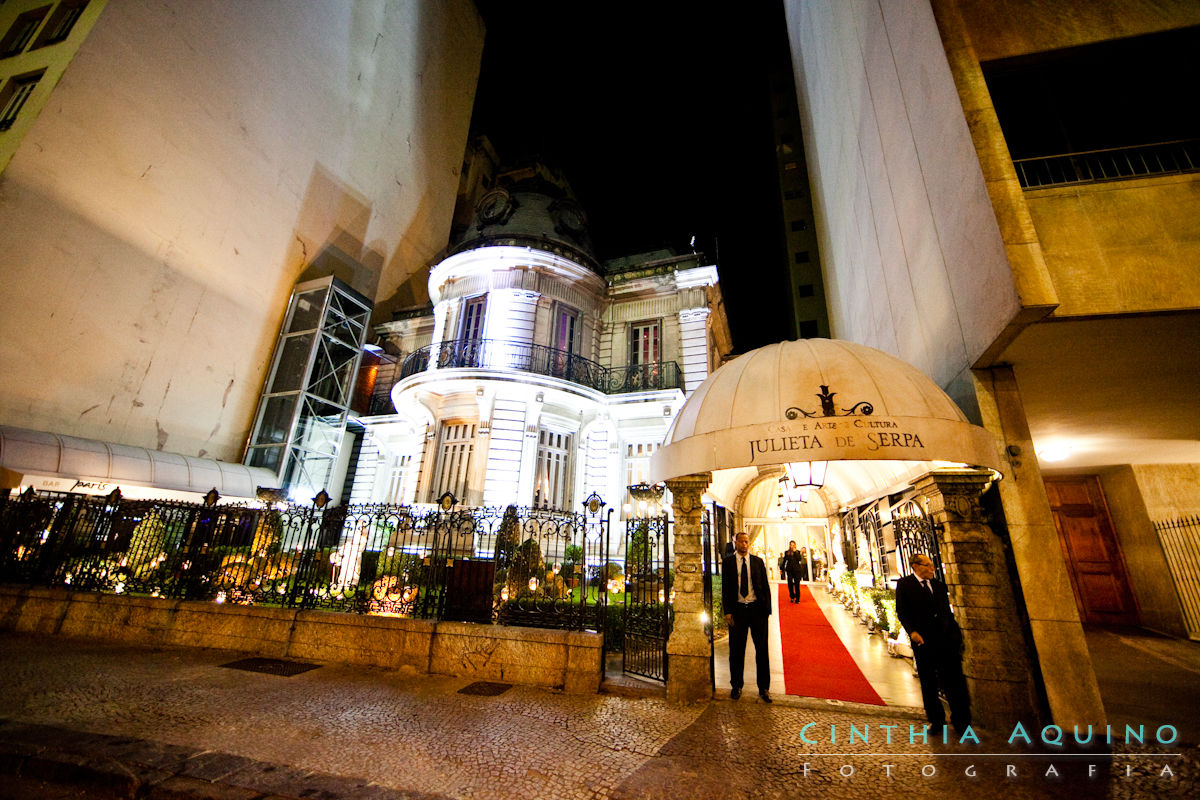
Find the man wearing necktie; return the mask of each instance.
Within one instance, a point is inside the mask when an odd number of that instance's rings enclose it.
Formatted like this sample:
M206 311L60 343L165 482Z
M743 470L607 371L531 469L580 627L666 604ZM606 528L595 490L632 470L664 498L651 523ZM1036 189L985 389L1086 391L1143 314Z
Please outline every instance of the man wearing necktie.
M756 680L760 698L767 703L772 702L769 692L770 676L767 623L771 612L771 597L765 564L761 558L748 554L749 538L745 532L738 532L734 538L735 552L724 557L722 568L722 598L726 622L729 628L729 664L731 680L731 699L738 700L742 689L747 633L752 638L756 653Z
M949 604L947 586L934 577L936 568L929 556L919 553L910 560L912 574L899 579L896 588L896 612L912 643L925 711L933 735L940 738L945 724L945 714L939 695L939 687L945 692L950 708L950 722L960 735L971 722L970 699L961 663L962 635Z

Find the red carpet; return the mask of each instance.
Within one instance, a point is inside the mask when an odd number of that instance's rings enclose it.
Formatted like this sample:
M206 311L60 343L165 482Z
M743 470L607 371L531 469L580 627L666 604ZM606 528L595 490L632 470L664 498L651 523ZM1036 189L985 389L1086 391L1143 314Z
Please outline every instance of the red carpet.
M786 583L779 586L779 619L786 694L878 705L885 705L858 667L819 607L808 587L801 585L801 603L793 604L786 598Z

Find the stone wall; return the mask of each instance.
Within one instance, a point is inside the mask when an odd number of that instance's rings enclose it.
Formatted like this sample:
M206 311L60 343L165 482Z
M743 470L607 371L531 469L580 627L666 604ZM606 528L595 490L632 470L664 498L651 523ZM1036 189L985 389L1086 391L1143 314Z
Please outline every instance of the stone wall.
M595 693L603 675L602 636L596 633L510 627L247 606L219 605L209 602L130 597L15 586L0 586L0 630L154 646L207 647L235 651L255 656L341 663L415 672L458 676L559 689L569 693Z
M1027 192L1025 197L1060 304L1055 316L1085 316L1098 314L1151 312L1166 309L1193 309L1200 305L1200 287L1194 279L1195 259L1188 256L1194 237L1200 182L1196 175L1171 175L1158 177L1098 183L1093 185L1056 187Z

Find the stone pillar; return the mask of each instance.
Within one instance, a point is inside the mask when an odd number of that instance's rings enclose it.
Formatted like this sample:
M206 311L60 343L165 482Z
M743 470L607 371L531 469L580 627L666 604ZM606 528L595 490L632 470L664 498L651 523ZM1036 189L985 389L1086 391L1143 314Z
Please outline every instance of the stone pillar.
M992 479L991 473L974 470L960 470L934 473L921 477L913 486L927 499L934 526L940 525L939 548L951 601L964 636L965 648L963 667L970 690L974 725L994 731L1010 731L1018 720L1029 726L1038 719L1034 678L1020 619L1017 614L1002 541L983 521L980 496Z
M1057 531L1037 462L1019 388L1011 366L974 371L976 387L983 425L998 436L1009 455L1009 469L998 485L1011 546L1036 652L1039 672L1053 722L1065 729L1092 724L1103 728L1106 716Z
M667 643L668 672L667 699L672 702L691 703L710 700L712 696L712 683L710 671L711 646L702 616L706 611L703 594L703 561L701 524L703 509L702 496L711 482L711 473L700 473L669 480L665 483L672 493L674 524L674 626Z

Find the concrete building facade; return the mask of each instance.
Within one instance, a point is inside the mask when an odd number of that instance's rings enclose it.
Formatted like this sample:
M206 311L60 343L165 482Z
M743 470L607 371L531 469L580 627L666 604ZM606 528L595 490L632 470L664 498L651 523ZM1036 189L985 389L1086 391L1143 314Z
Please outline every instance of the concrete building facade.
M72 51L50 65L12 127L0 133L0 152L8 163L0 177L0 264L6 287L0 298L0 425L187 456L239 463L293 285L332 275L374 304L383 320L398 288L443 247L448 234L482 52L484 27L471 1L230 3L213 0L155 3L91 0L63 45ZM11 81L10 64L24 72L55 47L38 47L0 60L0 80ZM0 26L11 23L37 3L7 3L0 10Z

